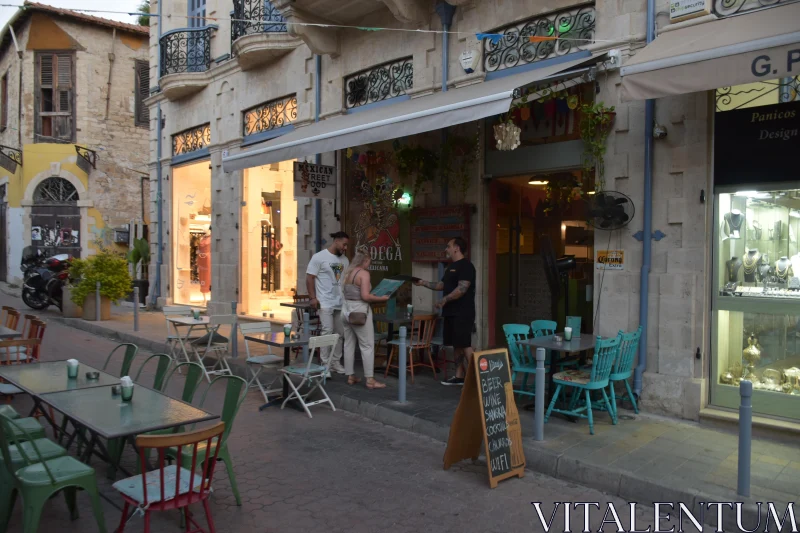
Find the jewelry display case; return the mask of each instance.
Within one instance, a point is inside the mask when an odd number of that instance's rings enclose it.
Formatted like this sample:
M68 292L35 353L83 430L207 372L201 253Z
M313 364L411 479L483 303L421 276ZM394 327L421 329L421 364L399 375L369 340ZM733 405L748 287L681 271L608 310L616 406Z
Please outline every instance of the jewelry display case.
M753 411L757 414L800 420L800 241L800 190L755 190L718 193L715 197L715 216L714 283L718 289L713 296L711 404L734 409L739 407L739 384L744 378L752 381L754 386Z

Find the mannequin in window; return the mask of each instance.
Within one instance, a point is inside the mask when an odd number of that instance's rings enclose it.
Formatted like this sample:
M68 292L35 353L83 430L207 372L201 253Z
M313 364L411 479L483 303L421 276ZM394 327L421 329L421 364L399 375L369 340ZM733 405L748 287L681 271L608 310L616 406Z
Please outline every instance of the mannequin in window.
M198 276L200 284L200 289L205 301L211 289L211 234L207 233L201 237L198 243L197 258L197 262Z
M757 249L748 251L743 257L742 262L744 277L744 282L756 282L756 272L758 268L758 263L760 259L760 255Z
M724 235L728 238L736 239L741 238L741 230L744 225L745 217L741 211L737 209L732 209L731 212L725 214L723 218L723 226L722 230Z
M793 277L793 272L791 260L787 256L783 256L777 260L775 264L775 275L780 281L785 281L789 278Z
M743 262L739 258L734 256L729 260L725 263L726 269L726 282L736 282L740 281L740 274L742 267Z

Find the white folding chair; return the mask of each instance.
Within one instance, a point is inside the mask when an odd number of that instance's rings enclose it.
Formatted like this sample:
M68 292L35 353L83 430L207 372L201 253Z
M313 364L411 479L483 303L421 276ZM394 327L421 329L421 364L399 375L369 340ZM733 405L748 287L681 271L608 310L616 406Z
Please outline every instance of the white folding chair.
M239 328L243 336L245 337L244 342L247 356L246 363L250 373L250 377L248 381L248 388L256 385L263 395L265 402L269 402L269 394L283 392L281 387L270 389L277 380L280 385L281 373L276 374L276 377L266 385L260 381L260 376L262 371L268 368L279 368L283 363L283 357L272 354L272 347L267 345L268 353L263 355L255 355L251 354L249 344L246 337L249 335L266 334L271 334L271 324L268 322L257 322L253 323L243 323L239 324Z
M166 345L168 349L168 354L173 361L173 364L179 365L182 354L179 337L176 333L175 325L169 321L169 317L188 317L192 315L192 308L185 306L164 306L162 310L165 318L167 333ZM186 341L194 340L200 337L192 337L183 340ZM192 362L187 359L185 362Z
M207 380L211 383L211 375L234 375L227 361L227 356L230 352L230 338L222 336L220 332L221 326L230 325L230 336L237 335L237 315L213 315L209 317L208 332L201 337L190 342L196 360L203 368ZM203 360L212 355L216 360L212 366L207 366Z
M325 403L329 403L333 411L337 410L323 387L325 375L329 371L330 361L327 365L313 364L315 349L319 355L320 348L335 346L339 339L339 334L324 335L309 338L308 359L304 365L290 365L280 369L289 386L292 390L281 406L283 410L288 401L295 399L300 402L309 418L313 418L309 409L310 406ZM325 398L310 402L306 401L318 388ZM306 394L301 394L300 390L307 384L311 387ZM290 376L298 376L302 379L296 386Z

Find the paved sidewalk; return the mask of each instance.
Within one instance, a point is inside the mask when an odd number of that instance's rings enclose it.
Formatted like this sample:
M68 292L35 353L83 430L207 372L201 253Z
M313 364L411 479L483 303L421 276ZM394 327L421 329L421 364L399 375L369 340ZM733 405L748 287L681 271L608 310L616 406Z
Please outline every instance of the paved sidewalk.
M585 419L573 424L555 416L545 425L545 441L533 441L533 412L522 409L520 404L526 460L529 469L561 479L580 483L632 501L646 502L665 501L692 503L715 501L745 501L747 515L756 523L754 502L772 502L783 505L797 500L800 493L800 448L760 439L753 440L751 499L736 495L737 469L737 439L735 435L693 423L626 411L623 403L619 425L614 426L603 411L595 415L595 435L590 435ZM446 443L451 421L460 397L460 387L443 387L428 373L422 372L407 387L407 404L397 403L397 379L390 377L385 380L388 387L382 390L367 390L363 385L347 386L342 377L331 379L326 388L337 407L398 428L410 430ZM133 332L131 309L116 308L112 320L99 323L59 318L48 312L51 318L76 328L123 341L133 342L152 350L162 350L165 332L164 319L160 313L141 313L140 318L141 331ZM240 356L234 370L243 375L244 346L240 343Z

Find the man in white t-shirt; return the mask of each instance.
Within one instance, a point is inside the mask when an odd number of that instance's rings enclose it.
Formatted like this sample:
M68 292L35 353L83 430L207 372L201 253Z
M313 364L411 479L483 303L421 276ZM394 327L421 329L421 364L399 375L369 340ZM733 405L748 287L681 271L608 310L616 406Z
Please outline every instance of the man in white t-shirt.
M349 261L345 255L348 247L349 237L345 232L340 231L331 235L333 242L331 246L318 252L311 258L307 270L306 283L311 305L319 309L321 328L321 335L337 333L341 336L338 344L333 348L322 348L321 357L324 365L331 361L330 370L343 375L346 371L341 361L342 355L342 346L344 334L341 313L343 296L341 287L343 273L349 265Z

